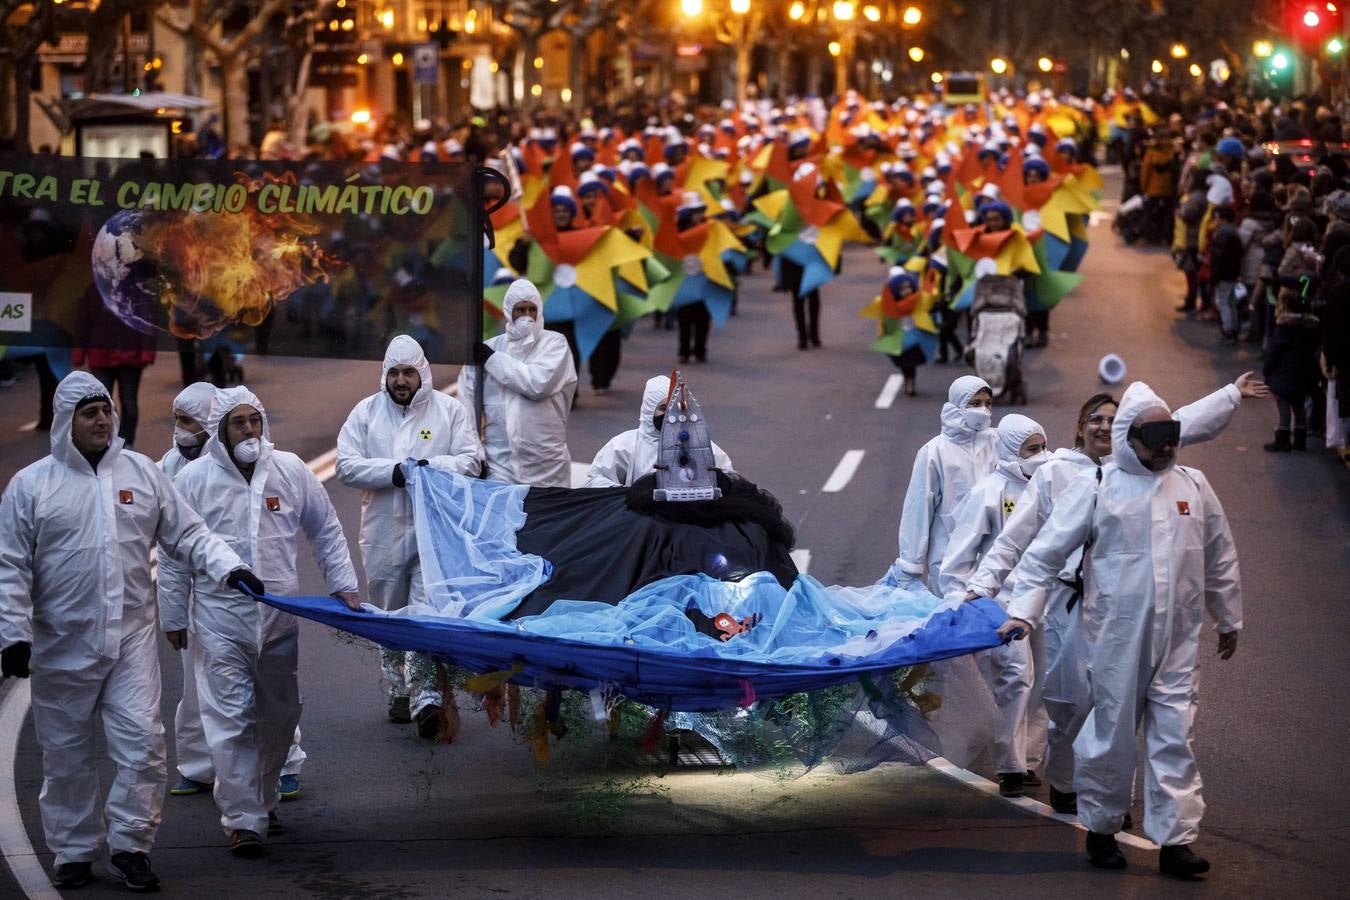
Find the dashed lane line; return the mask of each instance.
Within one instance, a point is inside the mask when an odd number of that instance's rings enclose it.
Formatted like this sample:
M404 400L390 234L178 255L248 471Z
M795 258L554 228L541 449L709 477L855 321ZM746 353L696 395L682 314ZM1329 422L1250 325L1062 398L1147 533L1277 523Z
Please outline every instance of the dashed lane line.
M888 376L884 385L874 404L875 409L889 409L898 395L904 384L904 375L896 373Z
M846 451L821 490L825 493L835 493L843 490L856 472L866 452L860 448Z

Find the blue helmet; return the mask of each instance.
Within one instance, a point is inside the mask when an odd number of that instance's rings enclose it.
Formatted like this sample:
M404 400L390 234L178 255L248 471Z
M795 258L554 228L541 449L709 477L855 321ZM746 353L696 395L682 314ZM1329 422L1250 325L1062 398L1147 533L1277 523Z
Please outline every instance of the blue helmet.
M1049 164L1043 159L1039 158L1028 158L1023 163L1023 175L1024 177L1034 171L1039 173L1043 179L1049 178L1051 171Z
M980 207L980 213L981 219L990 212L997 212L1001 214L1010 227L1014 223L1014 217L1011 207L1005 202L1001 200L991 200Z
M917 279L912 273L905 271L889 278L886 284L889 291L893 298L899 299L918 290L919 284Z

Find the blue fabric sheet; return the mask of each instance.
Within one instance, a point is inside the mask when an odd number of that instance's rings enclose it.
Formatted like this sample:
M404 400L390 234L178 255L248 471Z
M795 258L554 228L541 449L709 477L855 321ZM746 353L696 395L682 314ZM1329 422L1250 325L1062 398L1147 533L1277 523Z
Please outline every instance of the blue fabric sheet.
M723 582L702 574L675 576L650 584L613 606L581 598L558 600L543 613L506 623L500 619L552 573L548 560L518 552L514 534L524 521L524 488L465 478L425 467L416 469L412 483L427 601L390 614L367 608L355 613L330 597L267 597L275 607L373 640L387 647L428 653L478 672L521 668L517 683L588 690L608 684L633 699L657 706L692 711L724 709L751 699L775 697L853 681L860 675L962 655L999 644L996 630L1006 617L992 600L950 604L924 591L907 591L880 583L862 588L826 587L804 574L786 591L769 573L756 573L738 582ZM683 611L692 604L711 616L726 611L739 619L756 613L763 618L755 629L722 643L697 632Z

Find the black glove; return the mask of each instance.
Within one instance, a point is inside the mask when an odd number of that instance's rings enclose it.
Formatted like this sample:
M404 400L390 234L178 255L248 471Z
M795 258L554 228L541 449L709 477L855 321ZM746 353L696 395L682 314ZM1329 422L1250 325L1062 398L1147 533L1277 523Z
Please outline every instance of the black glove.
M19 642L0 650L0 676L26 678L30 675L31 644L27 642Z
M406 487L406 479L403 470L402 464L396 464L393 469L392 480L393 485L398 488Z
M488 345L484 342L480 342L474 345L473 356L475 364L481 366L485 364L495 351Z
M226 584L255 599L265 593L265 584L247 568L234 569L227 577Z

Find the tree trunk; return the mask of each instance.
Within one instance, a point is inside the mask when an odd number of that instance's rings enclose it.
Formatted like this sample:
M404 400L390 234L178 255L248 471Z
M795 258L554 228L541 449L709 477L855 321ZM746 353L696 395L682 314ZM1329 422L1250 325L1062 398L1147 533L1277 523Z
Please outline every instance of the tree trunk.
M302 55L294 81L289 84L290 90L286 98L285 104L288 127L288 140L294 148L305 148L308 136L308 111L306 101L313 52L311 48Z
M105 3L89 15L87 30L87 45L84 71L85 81L84 92L88 94L113 92L112 78L114 63L123 52L122 41L121 15L115 3Z
M534 60L538 57L539 43L539 35L535 33L521 32L521 53L523 57L523 84L524 88L522 106L527 111L532 111L540 102L540 97L535 96L531 88L540 83L541 70L534 68Z
M15 104L13 142L15 151L30 152L31 92L31 82L36 62L35 55L15 60L13 66L15 85L14 100Z
M587 101L588 87L587 63L588 59L585 36L569 32L570 39L569 52L569 83L572 93L571 108L579 110L584 108Z
M224 137L227 148L231 150L237 145L250 145L247 57L243 53L226 55L218 55L218 61L221 69L224 116Z
M735 95L738 109L742 108L747 98L747 86L749 77L750 61L752 47L748 40L742 40L736 44L735 50L736 68L735 66L736 91Z

